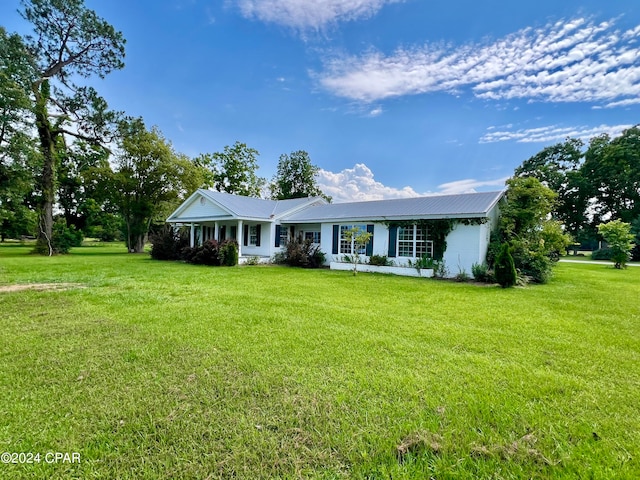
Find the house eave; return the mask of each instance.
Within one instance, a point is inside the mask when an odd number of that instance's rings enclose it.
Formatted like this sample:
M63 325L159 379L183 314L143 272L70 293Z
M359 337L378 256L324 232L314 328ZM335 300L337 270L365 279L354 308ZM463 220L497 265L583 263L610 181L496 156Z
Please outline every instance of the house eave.
M465 219L470 218L485 218L489 215L486 211L481 213L467 213L440 215L403 215L372 217L343 217L321 218L287 221L286 219L282 220L281 224L306 224L329 223L347 223L358 222L365 223L369 222L374 223L384 223L396 221L423 220Z

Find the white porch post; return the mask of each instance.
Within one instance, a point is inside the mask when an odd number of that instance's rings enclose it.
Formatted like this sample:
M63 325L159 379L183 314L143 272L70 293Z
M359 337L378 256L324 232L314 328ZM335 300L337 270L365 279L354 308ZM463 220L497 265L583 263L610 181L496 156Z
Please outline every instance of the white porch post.
M219 225L217 221L216 221L214 225L214 236L213 238L217 241L219 241Z
M190 226L190 247L194 248L194 223L191 223Z
M238 231L237 235L238 243L238 256L241 257L242 255L243 235L243 222L242 220L238 220Z

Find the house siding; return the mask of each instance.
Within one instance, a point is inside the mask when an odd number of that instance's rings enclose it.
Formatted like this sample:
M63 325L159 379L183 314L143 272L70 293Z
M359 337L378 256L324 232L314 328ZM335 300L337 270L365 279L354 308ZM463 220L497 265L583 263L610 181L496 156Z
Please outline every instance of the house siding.
M486 255L486 248L483 255L481 252L481 236L484 230L484 224L478 225L469 225L457 224L449 234L446 239L447 245L443 258L450 276L454 276L461 272L465 272L470 275L473 263L482 263Z
M203 206L200 201L201 197L197 197L192 200L190 205L180 213L180 218L198 218L228 216L229 214L206 198Z

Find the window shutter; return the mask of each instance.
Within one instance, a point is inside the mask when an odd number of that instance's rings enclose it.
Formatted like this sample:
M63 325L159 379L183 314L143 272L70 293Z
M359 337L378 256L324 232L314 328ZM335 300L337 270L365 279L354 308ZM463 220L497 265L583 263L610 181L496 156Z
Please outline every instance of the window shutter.
M258 246L258 248L261 244L261 224L257 224L256 227L256 246Z
M243 227L243 245L246 246L248 245L248 237L249 227L246 223Z
M281 227L281 225L276 225L275 228L275 247L280 247Z
M230 238L237 241L237 225L236 227L235 225L230 227Z
M373 255L373 241L374 225L370 224L366 226L366 228L368 233L371 233L371 237L367 243L366 245L366 249L365 253L368 257L369 256Z
M333 236L332 253L334 254L338 254L339 250L339 225L333 225Z
M390 226L389 229L389 241L388 256L391 257L396 257L396 253L397 233L397 226Z

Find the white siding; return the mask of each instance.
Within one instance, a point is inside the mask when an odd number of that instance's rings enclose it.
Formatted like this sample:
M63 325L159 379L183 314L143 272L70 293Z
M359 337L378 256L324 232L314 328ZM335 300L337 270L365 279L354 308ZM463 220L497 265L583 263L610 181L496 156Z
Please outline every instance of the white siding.
M461 272L465 272L470 275L473 263L482 263L485 259L480 250L481 238L485 233L485 224L479 225L469 225L457 224L449 234L446 239L447 247L443 257L450 276L454 276ZM486 249L484 254L486 257Z
M203 205L201 202L201 197L195 197L189 205L179 215L178 219L183 218L189 219L190 218L202 218L209 217L211 218L223 216L230 216L227 212L207 199L206 198Z

